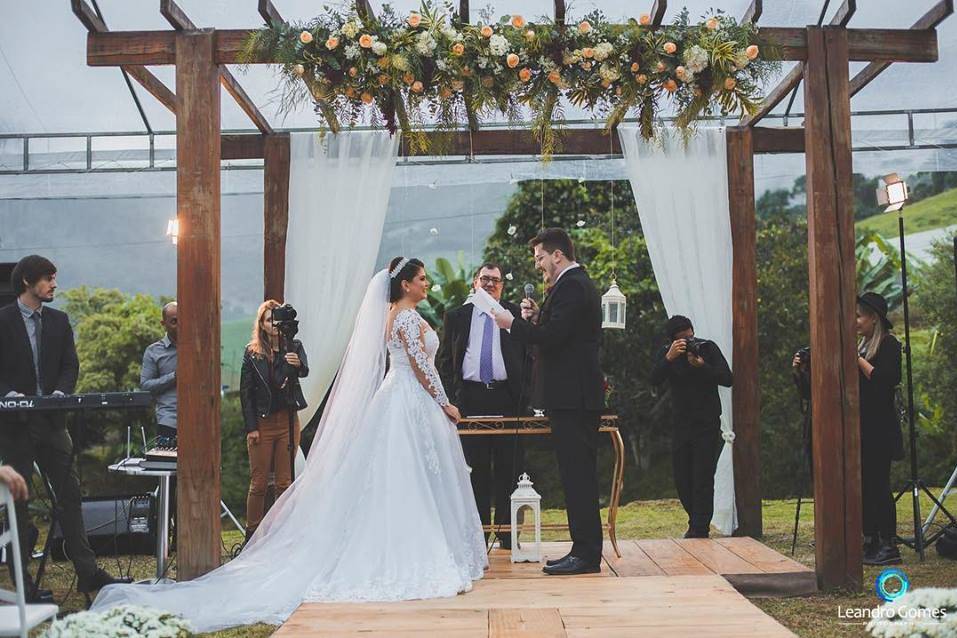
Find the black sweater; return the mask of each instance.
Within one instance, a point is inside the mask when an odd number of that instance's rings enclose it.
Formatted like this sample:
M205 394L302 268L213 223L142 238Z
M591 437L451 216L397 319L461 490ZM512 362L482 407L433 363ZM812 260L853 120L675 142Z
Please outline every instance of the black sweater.
M694 425L717 424L722 411L717 386L732 387L732 373L726 360L717 345L707 340L701 347L701 356L704 360L704 365L698 368L693 367L684 355L672 362L668 361L666 357L670 344L659 350L651 376L651 384L656 385L668 382L676 427L682 428Z
M899 421L895 406L895 389L901 382L901 363L902 355L900 342L892 335L888 335L882 341L876 354L869 362L874 368L869 380L859 369L860 391L860 417L862 438L879 443L893 443L892 436L899 433Z

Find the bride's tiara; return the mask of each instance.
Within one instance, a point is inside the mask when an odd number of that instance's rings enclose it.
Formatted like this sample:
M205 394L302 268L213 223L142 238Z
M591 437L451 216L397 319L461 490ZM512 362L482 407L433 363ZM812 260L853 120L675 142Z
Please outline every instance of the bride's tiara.
M389 273L390 278L394 279L410 261L410 259L403 257L397 264Z

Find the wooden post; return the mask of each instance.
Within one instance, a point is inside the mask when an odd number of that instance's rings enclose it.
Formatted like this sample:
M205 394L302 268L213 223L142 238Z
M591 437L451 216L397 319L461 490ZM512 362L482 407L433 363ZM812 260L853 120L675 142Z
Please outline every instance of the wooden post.
M756 241L756 220L754 186L754 161L752 129L747 127L727 128L727 156L733 261L732 305L733 309L733 346L732 361L735 383L732 389L735 439L733 447L735 498L738 517L738 528L735 534L760 538L763 534L760 480L760 404L758 342Z
M288 202L290 167L290 134L273 134L265 137L264 150L264 299L274 299L281 302L284 298L285 254L288 219Z
M177 145L177 206L180 223L177 251L177 296L179 307L179 355L177 372L179 457L178 462L178 579L193 579L219 566L221 542L220 514L220 390L220 245L220 70L214 59L216 42L214 30L176 33Z
M850 588L859 590L862 583L862 543L859 410L855 326L856 286L855 238L853 220L851 137L847 31L839 27L808 27L808 58L805 70L805 140L806 154L810 298L811 368L816 557L817 582L821 589Z

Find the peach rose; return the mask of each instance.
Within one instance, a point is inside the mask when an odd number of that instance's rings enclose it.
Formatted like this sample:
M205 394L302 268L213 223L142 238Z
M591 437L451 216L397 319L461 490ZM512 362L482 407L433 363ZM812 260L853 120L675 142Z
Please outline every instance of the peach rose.
M358 74L358 69L355 67L350 67L348 70L348 75L351 77L355 78Z
M645 13L646 14L641 14L639 21L640 25L648 26L651 22L651 18L649 14Z
M339 43L339 39L334 36L330 36L325 43L326 49L333 50L338 47Z
M686 70L684 66L678 66L675 70L675 75L680 78L682 78L685 76Z
M363 48L371 48L373 41L372 37L368 34L362 34L359 39L359 45Z
M528 82L531 78L532 74L531 70L526 67L520 70L518 76L519 74L519 79L523 82Z
M593 49L589 47L584 47L581 52L583 57L587 59L591 59L594 55L594 51Z
M579 33L586 34L592 31L592 26L587 20L583 20L578 26Z
M660 73L665 71L666 69L666 65L662 62L658 62L656 66L656 70Z
M668 41L664 43L663 48L666 53L670 55L675 53L677 49L676 43Z
M633 62L630 68L633 73L637 73L639 70L639 65L637 62Z
M663 84L663 88L669 92L674 92L678 89L677 84L673 79L667 79Z
M387 69L391 66L392 62L391 57L385 56L378 59L377 63L379 67L383 69Z
M456 56L460 56L464 54L465 49L464 44L460 42L456 42L451 49L452 53Z
M390 82L390 78L389 76L384 74L380 74L378 77L378 81L380 85L384 86L388 84Z
M472 68L467 66L462 69L461 73L463 77L471 77L473 74Z
M421 15L417 13L411 13L407 19L408 24L413 28L417 28L420 24L422 19Z
M592 63L588 61L581 63L581 67L585 70L591 70L592 66Z
M561 82L561 76L558 70L551 70L547 76L549 81L556 85Z
M351 99L355 98L356 94L355 88L351 87L347 87L344 91L344 93L347 97Z
M610 87L611 86L610 82L606 80L602 80L601 82L601 86L606 89Z
M293 73L294 73L299 76L303 75L305 71L304 66L301 64L295 64L292 68Z
M493 30L491 26L486 25L481 28L480 32L482 36L486 38L490 38L493 34Z
M757 58L759 54L759 47L756 45L751 45L746 48L746 55L749 60L753 60Z
M637 75L636 80L637 81L639 85L644 85L647 83L648 79L646 75L644 74L641 74Z
M312 42L314 38L311 32L303 30L300 34L299 38L301 43L308 44Z
M729 91L734 90L736 86L737 82L734 78L729 77L725 79L724 84L724 88Z
M489 89L494 86L494 78L491 76L483 76L481 80L482 86Z
M711 17L706 21L705 26L710 30L717 30L720 26L719 22L716 17Z
M509 53L506 59L507 66L510 68L516 68L521 60L518 55L514 53Z
M451 89L446 86L442 86L439 91L439 94L442 99L447 99L451 97L453 93Z
M411 88L413 92L418 94L423 92L424 88L421 81L416 80L416 81L412 83Z
M373 95L367 92L363 92L360 97L361 101L366 104L371 104L373 101Z
M464 82L460 80L453 80L452 83L452 89L456 91L462 91L464 88Z
M520 15L513 15L511 19L511 25L516 29L522 29L526 24L526 20Z
M411 72L407 72L403 75L402 79L406 84L411 85L415 80L414 76Z

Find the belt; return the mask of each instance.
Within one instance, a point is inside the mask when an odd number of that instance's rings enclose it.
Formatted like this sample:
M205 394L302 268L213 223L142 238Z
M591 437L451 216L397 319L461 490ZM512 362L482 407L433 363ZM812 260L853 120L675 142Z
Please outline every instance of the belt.
M489 383L477 382L466 380L463 383L467 386L471 386L488 390L495 390L507 387L507 380L494 380Z

